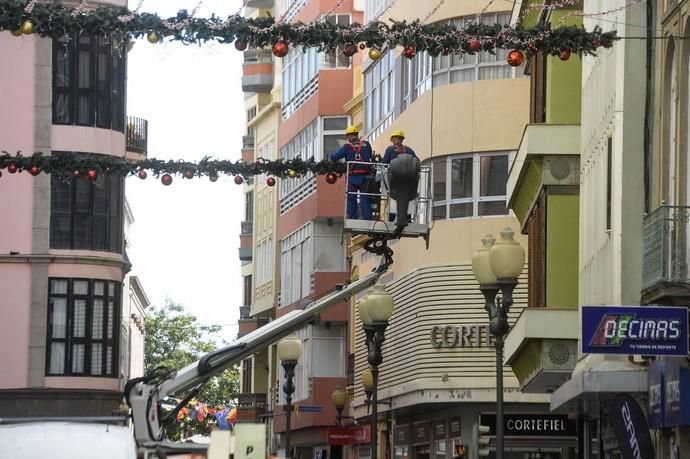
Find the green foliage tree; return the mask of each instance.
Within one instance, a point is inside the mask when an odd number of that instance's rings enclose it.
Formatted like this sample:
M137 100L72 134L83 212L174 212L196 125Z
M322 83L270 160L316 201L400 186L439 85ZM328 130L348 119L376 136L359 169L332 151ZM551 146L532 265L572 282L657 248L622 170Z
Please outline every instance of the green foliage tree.
M150 308L145 315L145 372L163 366L173 371L178 370L199 359L203 354L213 351L225 343L217 337L221 327L216 325L207 326L199 323L197 317L187 311L184 306L167 299L163 306ZM210 407L235 405L239 391L239 368L235 366L227 369L221 374L210 379L204 386L196 398ZM203 425L194 425L191 432L187 424L184 433L207 433L209 428ZM180 423L176 432L168 430L172 439L178 439L181 433L179 428L184 426Z

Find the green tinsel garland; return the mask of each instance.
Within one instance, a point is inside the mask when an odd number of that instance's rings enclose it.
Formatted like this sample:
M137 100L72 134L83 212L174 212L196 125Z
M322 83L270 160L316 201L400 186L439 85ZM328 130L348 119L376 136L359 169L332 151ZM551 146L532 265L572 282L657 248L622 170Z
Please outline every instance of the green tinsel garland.
M470 44L474 39L480 42L481 50L493 52L497 49L512 49L556 55L565 49L577 54L595 54L599 47L610 48L617 38L615 31L604 32L597 26L591 32L576 26L563 26L552 29L548 23L529 28L474 23L461 30L449 23L421 24L420 20L395 22L390 25L375 20L363 26L357 23L345 26L319 21L310 24L278 22L272 17L248 18L235 14L225 19L215 16L208 18L191 17L186 10L180 10L176 16L164 19L155 14L130 12L126 7L102 6L74 15L74 8L57 3L36 3L30 13L25 12L26 3L22 0L0 0L0 30L19 32L26 21L30 21L31 29L40 36L57 38L77 33L124 39L130 37L143 37L154 31L153 36L190 44L216 40L222 43L236 42L240 50L246 47L269 47L280 41L296 46L312 47L332 51L341 46L361 43L371 48L379 48L400 46L413 48L417 51L427 51L432 55L477 52Z
M318 175L334 174L341 175L346 172L346 166L343 162L304 160L300 158L270 161L261 158L253 162L222 160L215 160L207 156L198 162L150 159L134 162L117 157L106 155L75 153L60 153L48 156L37 152L33 156L11 155L4 151L0 158L0 171L6 169L19 171L31 171L31 167L38 168L37 173L45 173L67 175L78 173L84 176L90 169L99 173L134 175L142 171L150 171L156 176L164 174L177 174L190 177L229 175L247 177L264 174L282 178L299 176L311 173Z

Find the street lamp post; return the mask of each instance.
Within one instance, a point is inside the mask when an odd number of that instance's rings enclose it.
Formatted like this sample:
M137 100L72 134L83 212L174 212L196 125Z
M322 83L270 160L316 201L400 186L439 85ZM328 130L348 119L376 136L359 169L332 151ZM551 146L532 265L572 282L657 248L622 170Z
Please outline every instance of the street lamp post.
M337 413L336 421L336 425L342 427L343 412L345 405L347 402L347 395L345 391L340 388L340 386L336 386L336 388L331 395L331 399L335 406Z
M290 441L291 427L292 395L295 390L293 380L295 372L294 371L302 351L302 347L301 340L292 334L280 341L277 346L277 355L281 362L285 375L285 383L283 387L283 391L286 396L286 403L285 407L286 419L286 444L285 448L286 453L286 457L292 457L290 449L291 448Z
M472 267L474 275L480 285L480 289L485 299L485 309L488 313L490 321L490 332L495 337L496 359L496 393L497 397L496 414L496 459L503 459L504 448L503 385L503 359L504 337L509 332L508 313L513 303L513 291L518 283L517 279L523 269L525 258L524 249L513 239L514 233L510 228L505 228L500 233L500 238L498 242L489 234L482 239L483 245L472 257ZM502 297L496 298L500 291Z
M370 411L371 401L372 395L374 388L373 374L370 368L366 368L361 375L361 380L365 393L366 397L367 413L371 412Z
M372 390L371 439L371 459L377 459L377 437L378 399L377 395L378 383L378 368L383 359L382 352L382 345L385 339L385 331L388 325L388 321L392 315L394 308L393 296L386 292L383 284L375 284L372 292L359 304L359 315L362 322L366 340L368 362L370 366L372 378Z

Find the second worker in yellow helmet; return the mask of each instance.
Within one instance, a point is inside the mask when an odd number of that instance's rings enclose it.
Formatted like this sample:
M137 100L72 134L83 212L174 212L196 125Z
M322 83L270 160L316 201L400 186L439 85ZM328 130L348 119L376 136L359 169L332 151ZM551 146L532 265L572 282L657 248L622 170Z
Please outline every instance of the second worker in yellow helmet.
M390 138L392 145L386 148L382 162L385 164L389 164L400 155L409 154L416 158L417 156L413 149L406 145L403 145L403 141L406 136L402 130L397 129L392 132ZM395 221L398 210L396 201L389 197L388 213L388 221ZM408 221L411 221L412 217L411 213L414 206L414 202L410 202L408 206L407 212ZM386 183L384 188L389 187Z
M405 135L403 131L398 129L393 131L390 138L392 145L386 148L382 162L388 164L400 154L410 154L415 157L417 156L413 149L406 145L403 145L403 140L405 139Z

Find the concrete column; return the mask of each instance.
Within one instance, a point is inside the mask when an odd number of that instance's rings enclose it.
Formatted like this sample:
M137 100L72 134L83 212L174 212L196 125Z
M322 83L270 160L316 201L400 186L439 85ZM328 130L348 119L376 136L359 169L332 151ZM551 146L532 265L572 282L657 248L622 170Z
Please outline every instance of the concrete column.
M33 261L31 270L32 288L31 305L28 380L29 387L43 387L45 374L47 309L48 295L48 261L38 262ZM35 150L48 154L51 148L52 104L52 39L36 38L36 46L35 113L34 142ZM50 175L40 173L33 182L32 255L44 255L49 253L50 243ZM34 152L23 152L28 155Z

